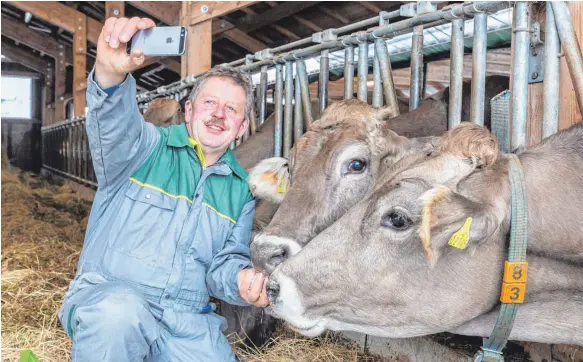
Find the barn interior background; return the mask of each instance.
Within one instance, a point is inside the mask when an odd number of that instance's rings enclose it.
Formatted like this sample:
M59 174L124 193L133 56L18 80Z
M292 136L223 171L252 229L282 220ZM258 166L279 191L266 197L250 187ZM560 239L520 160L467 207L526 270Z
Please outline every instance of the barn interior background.
M55 312L74 270L96 181L84 130L86 78L95 60L95 45L105 19L111 16L152 17L158 25L185 25L189 31L187 51L183 57L150 58L132 75L137 79L139 108L146 110L156 98L170 98L182 103L195 77L212 66L225 63L242 68L251 75L256 89L256 103L250 132L232 148L248 144L256 132L269 133L270 143L257 143L246 147L267 148L270 155L287 155L293 143L312 122L312 100L321 110L331 101L355 96L377 106L395 106L398 99L405 99L413 109L420 99L451 89L455 92L464 80L475 79L477 108L484 91L484 77L495 75L515 78L518 73L528 91L523 124L513 129L513 143L508 138L510 113L508 102L493 105L492 130L497 126L500 138L506 142L506 149L539 142L543 137L582 121L577 97L583 90L572 84L567 56L555 57L557 65L545 67L553 58L545 56L544 48L552 45L547 36L547 6L545 2L519 3L528 9L528 36L513 36L514 2L479 2L465 6L460 2L388 2L384 1L330 2L252 1L222 2L76 1L46 2L3 1L1 6L2 100L2 253L2 350L6 360L15 360L22 350L30 347L46 361L68 359L68 340L56 324ZM414 355L452 360L468 360L473 350L451 349L457 343L446 335L405 345L374 338L346 334L360 343L350 348L341 347L336 338L314 342L289 336L292 357L278 351L281 360L304 360L318 355L317 360L378 360L364 354L384 354L392 358ZM541 346L516 344L518 360L574 360L582 355L570 346ZM568 2L579 47L583 42L583 3ZM545 86L554 87L555 115L545 114L542 101ZM512 50L516 47L527 50L528 66L514 74L516 63ZM248 359L275 360L263 351L246 355Z

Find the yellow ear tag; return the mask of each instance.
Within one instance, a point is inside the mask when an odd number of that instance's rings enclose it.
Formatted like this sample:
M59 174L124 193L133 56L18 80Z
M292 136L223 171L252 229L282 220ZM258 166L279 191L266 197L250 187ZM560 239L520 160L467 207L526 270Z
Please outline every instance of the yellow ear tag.
M470 227L473 219L469 216L465 221L462 227L456 232L452 236L449 240L448 244L456 248L461 249L465 249L469 241L469 237Z
M287 193L287 192L289 188L289 182L287 178L282 180L278 183L277 190L278 193Z

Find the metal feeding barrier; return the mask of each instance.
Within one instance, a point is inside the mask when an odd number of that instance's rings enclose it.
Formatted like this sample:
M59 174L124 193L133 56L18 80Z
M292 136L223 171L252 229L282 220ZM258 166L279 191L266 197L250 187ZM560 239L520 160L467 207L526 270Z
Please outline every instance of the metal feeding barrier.
M470 121L480 125L484 124L486 53L489 46L488 31L488 17L513 5L505 1L481 1L449 5L438 10L439 1L404 4L397 10L389 12L383 11L374 17L338 28L324 30L309 37L274 48L264 50L227 64L259 79L255 87L255 104L248 133L230 146L235 148L245 141L261 127L267 116L267 101L269 89L268 72L275 72L272 96L274 101L274 155L287 157L293 144L314 121L309 83L310 75L306 62L319 56L318 83L318 107L320 111L326 109L332 58L338 65L336 51L343 55L344 99L355 97L354 82L355 71L358 78L356 97L377 107L391 107L395 115L400 112L393 79L391 62L396 58L387 47L391 40L407 34L411 34L409 110L417 108L423 96L424 82L424 39L430 31L446 24L450 27L449 40L450 72L448 126L453 127L461 122L464 49L469 47L464 36L469 29L465 26L473 21L472 42L472 80ZM583 63L568 9L564 2L547 2L546 39L544 45L544 137L558 131L559 50L562 43L573 81L579 106L583 105ZM43 142L43 167L57 173L83 183L96 187L85 129L85 116L63 121L42 128ZM505 138L511 140L510 151L526 144L527 124L527 97L529 77L529 53L534 30L528 15L526 2L515 2L512 33L515 43L512 54L513 66L510 99L512 128L512 135ZM179 81L136 95L139 109L145 110L155 98L170 98L179 101L187 96L198 75L190 75ZM373 77L372 99L368 99L368 78L371 61ZM405 17L404 21L390 22L399 17ZM365 31L355 31L368 27L373 27Z

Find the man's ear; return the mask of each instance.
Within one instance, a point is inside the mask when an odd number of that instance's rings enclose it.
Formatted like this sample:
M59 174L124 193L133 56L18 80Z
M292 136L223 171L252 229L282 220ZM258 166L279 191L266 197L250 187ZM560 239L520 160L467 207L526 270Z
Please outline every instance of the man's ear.
M289 188L290 182L290 177L287 159L279 157L273 157L263 160L250 170L248 180L249 187L253 195L259 199L263 199L275 204L278 204L282 202Z
M239 128L239 131L237 135L237 138L241 138L244 135L248 128L249 124L249 121L246 117L241 124Z
M433 268L441 256L455 252L468 252L473 255L477 247L491 237L499 227L499 221L493 211L485 205L468 199L444 186L440 185L423 193L419 199L422 212L422 218L419 233L427 260Z
M184 108L185 109L184 113L186 122L189 123L192 118L193 110L193 102L192 102L189 100L188 99L185 103Z

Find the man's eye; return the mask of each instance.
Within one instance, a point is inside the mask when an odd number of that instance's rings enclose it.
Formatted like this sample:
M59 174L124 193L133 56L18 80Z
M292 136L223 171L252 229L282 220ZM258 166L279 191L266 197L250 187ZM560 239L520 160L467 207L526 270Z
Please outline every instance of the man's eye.
M208 100L204 102L206 103L204 104L211 105L215 104L216 103L212 100Z
M227 109L229 112L233 112L234 114L235 110L233 107L228 106Z

